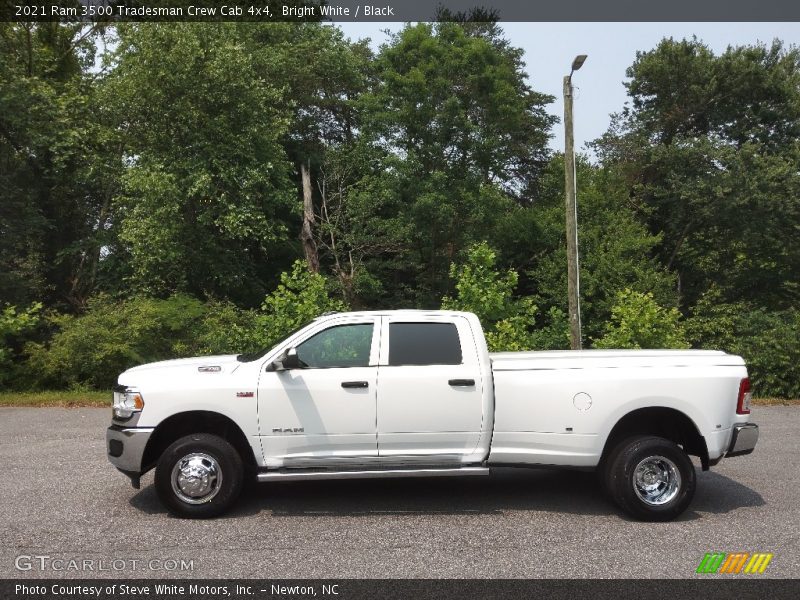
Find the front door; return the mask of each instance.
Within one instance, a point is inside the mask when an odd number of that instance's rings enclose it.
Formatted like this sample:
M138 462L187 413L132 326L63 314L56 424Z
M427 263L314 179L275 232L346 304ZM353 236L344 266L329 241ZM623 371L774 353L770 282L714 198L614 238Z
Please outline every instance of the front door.
M301 367L282 371L262 371L258 391L258 415L263 448L267 466L280 467L327 465L373 459L377 456L376 429L376 403L378 339L377 319L368 317L324 323L319 330L311 330L306 337L295 344Z

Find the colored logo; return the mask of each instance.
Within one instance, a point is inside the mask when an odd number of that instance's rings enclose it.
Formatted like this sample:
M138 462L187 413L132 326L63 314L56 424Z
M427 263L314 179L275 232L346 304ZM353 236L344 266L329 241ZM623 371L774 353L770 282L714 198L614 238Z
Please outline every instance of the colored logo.
M773 557L773 553L749 553L745 552L733 553L727 553L718 552L714 553L706 553L695 573L710 574L738 574L742 573L749 574L764 573L766 569Z

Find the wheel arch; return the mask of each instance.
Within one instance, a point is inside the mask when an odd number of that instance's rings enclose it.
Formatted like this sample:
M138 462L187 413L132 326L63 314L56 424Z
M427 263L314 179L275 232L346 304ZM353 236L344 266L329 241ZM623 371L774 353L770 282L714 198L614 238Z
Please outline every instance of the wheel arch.
M228 441L238 452L245 466L256 467L256 460L253 450L241 428L229 417L214 411L195 410L176 413L166 418L157 425L149 439L144 451L142 461L142 473L146 472L153 468L161 455L173 442L182 437L195 433L205 433L217 435Z
M703 470L708 470L710 464L707 444L696 424L687 414L675 408L660 406L639 408L631 411L622 416L612 428L606 439L601 456L601 465L606 459L619 442L628 437L635 435L653 435L667 439L681 446L686 453L700 458Z

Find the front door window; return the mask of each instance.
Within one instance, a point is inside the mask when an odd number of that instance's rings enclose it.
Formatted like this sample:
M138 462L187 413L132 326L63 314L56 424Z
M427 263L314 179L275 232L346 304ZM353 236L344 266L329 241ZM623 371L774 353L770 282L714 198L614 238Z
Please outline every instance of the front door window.
M351 324L331 327L313 336L299 345L297 349L297 354L303 368L328 368L365 367L369 366L370 353L372 344L373 330L373 324Z

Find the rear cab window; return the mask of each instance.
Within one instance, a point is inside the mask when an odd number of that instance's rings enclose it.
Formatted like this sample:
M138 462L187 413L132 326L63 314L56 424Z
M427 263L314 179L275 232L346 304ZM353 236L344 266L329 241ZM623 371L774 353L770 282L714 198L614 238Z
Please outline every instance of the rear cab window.
M463 361L462 348L457 327L454 323L440 322L391 322L389 326L389 348L388 365L393 366L414 365L418 366L429 365L460 365Z

